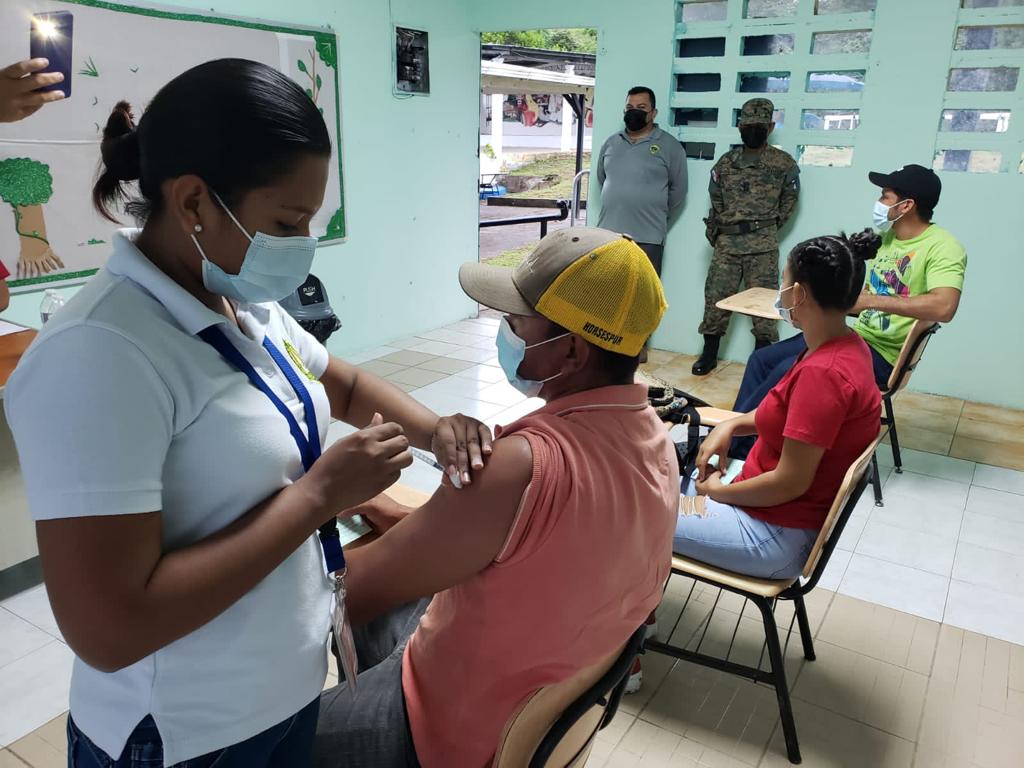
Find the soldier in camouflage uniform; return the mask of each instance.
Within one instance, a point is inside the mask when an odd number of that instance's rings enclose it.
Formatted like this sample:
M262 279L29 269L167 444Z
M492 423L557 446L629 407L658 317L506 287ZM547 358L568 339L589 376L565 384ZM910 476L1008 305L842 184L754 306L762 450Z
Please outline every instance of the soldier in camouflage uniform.
M767 139L773 128L774 104L764 97L746 101L741 110L738 127L744 144L727 152L717 161L711 173L709 188L712 206L707 220L707 236L714 249L705 284L705 312L699 331L704 337L704 350L691 369L694 375L705 375L716 367L721 337L727 332L731 313L717 308L716 303L746 287L778 288L778 230L793 214L799 191L799 168L788 153L768 145ZM753 318L753 329L756 349L779 340L775 320Z

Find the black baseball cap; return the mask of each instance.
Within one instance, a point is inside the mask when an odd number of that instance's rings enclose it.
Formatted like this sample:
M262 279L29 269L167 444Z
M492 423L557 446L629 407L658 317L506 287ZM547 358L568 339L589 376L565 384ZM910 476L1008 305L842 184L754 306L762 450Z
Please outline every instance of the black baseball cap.
M879 187L897 190L916 202L919 207L929 210L933 209L938 204L941 192L941 181L934 171L921 165L911 164L890 173L869 172L868 176L871 183Z

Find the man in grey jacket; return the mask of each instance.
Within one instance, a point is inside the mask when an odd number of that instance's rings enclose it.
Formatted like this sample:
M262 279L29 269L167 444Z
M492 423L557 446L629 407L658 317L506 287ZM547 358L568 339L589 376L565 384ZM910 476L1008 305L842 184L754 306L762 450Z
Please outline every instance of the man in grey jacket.
M602 145L594 165L602 199L598 227L629 235L646 252L660 277L664 245L670 214L683 203L687 188L686 156L682 145L654 122L657 115L655 94L649 87L637 86L629 90L624 112L625 129L609 137Z

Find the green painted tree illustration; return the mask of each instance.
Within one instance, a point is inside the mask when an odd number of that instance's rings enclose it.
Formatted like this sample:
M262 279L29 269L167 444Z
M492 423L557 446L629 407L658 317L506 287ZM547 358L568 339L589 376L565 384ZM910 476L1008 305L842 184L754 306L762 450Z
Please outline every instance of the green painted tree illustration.
M20 157L0 160L0 200L10 205L14 215L15 230L19 237L21 246L17 270L17 277L35 277L65 266L52 250L47 238L43 205L49 201L53 193L53 182L48 165L30 158Z

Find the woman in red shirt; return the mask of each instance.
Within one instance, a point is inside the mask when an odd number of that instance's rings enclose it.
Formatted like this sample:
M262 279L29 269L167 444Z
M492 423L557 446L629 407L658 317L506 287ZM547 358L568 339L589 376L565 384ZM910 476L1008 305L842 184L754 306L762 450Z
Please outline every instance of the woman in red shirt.
M681 500L673 550L681 555L757 577L790 578L800 573L848 468L878 434L880 422L880 393L873 377L871 354L864 341L846 325L846 315L856 302L865 281L865 262L873 258L882 239L869 229L848 238L844 235L819 237L800 243L789 253L776 306L783 318L804 332L808 349L754 411L719 424L707 437L699 453L695 475ZM727 486L721 479L728 462L727 452L733 438L756 434L757 438L740 474ZM718 467L713 466L712 457L718 457Z

